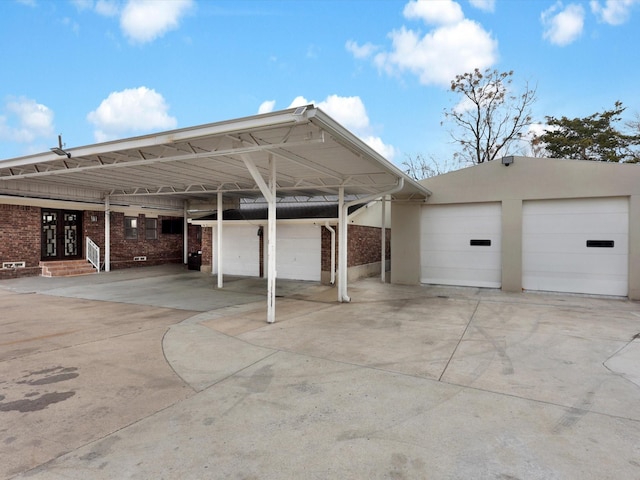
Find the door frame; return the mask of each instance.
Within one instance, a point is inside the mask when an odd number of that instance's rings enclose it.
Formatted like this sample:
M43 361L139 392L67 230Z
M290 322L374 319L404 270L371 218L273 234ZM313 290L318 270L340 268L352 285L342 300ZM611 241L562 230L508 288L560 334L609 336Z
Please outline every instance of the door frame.
M42 261L58 261L83 259L83 211L63 209L46 208L42 208L40 217L41 251L40 253ZM72 225L75 227L74 232L74 238L75 254L65 254L65 249L66 245L65 240L66 234L70 231L65 228ZM46 255L47 239L47 231L53 231L55 242L55 255ZM48 213L55 213L56 219L53 229L45 230L45 215ZM67 214L75 215L74 222L68 222L64 219Z

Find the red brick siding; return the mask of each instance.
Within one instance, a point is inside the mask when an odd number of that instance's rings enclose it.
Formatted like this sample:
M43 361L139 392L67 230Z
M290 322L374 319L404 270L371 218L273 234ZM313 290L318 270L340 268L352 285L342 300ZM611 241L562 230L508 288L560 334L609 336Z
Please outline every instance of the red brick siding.
M380 262L381 256L381 228L353 225L349 225L348 236L348 266L351 267ZM330 271L331 265L331 233L327 228L322 228L321 241L322 255L322 271ZM391 259L391 250L390 246L391 234L390 229L386 229L386 259ZM336 268L339 268L338 263L338 258L339 230L337 226L333 226L336 232Z
M26 261L26 268L6 270L0 269L0 279L13 278L24 276L41 275L39 264L41 253L41 229L41 209L37 207L1 204L0 209L0 267L3 262Z
M348 267L364 265L381 261L381 228L353 225L349 225L348 236ZM390 229L386 229L386 247L385 258L390 259L390 244L391 234Z
M124 213L112 212L110 220L111 226L111 238L110 261L111 269L115 269L183 262L183 235L177 234L161 234L161 223L163 219L175 219L176 217L158 216L158 239L148 241L145 237L145 216L141 214L137 216L138 222L137 239L124 239ZM132 260L137 256L146 256L148 260L141 262ZM101 256L104 257L103 245L97 242L101 247ZM101 242L104 242L104 236L102 236Z
M202 265L204 265L212 267L211 263L212 255L212 228L208 227L206 228L202 228L202 238L201 242L202 258Z

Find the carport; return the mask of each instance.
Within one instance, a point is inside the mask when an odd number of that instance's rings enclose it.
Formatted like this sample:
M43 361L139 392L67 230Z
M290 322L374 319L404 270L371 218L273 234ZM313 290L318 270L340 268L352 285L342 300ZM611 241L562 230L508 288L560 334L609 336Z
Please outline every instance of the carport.
M429 190L414 181L326 114L312 105L282 111L133 138L69 149L61 145L50 152L0 162L0 193L6 195L99 203L105 207L105 271L110 269L109 211L112 205L131 205L182 210L186 227L190 203L215 198L217 211L217 287L223 288L222 261L222 211L226 202L238 203L247 199L264 199L268 206L267 322L275 322L276 242L276 214L278 201L324 201L337 198L339 206L338 277L338 302L350 302L347 290L347 239L348 209L352 204L381 200L384 208L385 201L422 202L430 195ZM187 262L187 228L184 229L184 262Z

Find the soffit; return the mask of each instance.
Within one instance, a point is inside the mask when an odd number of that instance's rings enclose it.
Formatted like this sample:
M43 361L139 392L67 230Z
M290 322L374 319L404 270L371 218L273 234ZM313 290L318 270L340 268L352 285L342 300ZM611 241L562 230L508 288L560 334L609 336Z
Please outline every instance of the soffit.
M263 197L244 160L252 161L264 179L268 182L270 161L276 161L277 196L281 198L313 198L335 195L342 186L345 195L360 197L383 193L398 184L401 177L405 183L403 189L395 194L396 198L425 199L431 192L415 182L320 110L311 106L173 131L66 150L70 157L49 153L0 161L0 194L4 185L11 184L14 189L22 184L30 191L48 189L59 193L76 189L99 191L101 195L116 198L169 196L179 200L210 198L221 192L227 197L253 199Z

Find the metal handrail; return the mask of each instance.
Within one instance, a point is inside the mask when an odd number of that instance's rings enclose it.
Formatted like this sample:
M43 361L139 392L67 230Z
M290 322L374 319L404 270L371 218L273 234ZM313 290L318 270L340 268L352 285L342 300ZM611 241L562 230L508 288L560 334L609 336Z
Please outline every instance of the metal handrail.
M86 250L85 248L86 255L86 259L96 268L99 273L100 271L100 247L95 243L88 237L86 237Z

